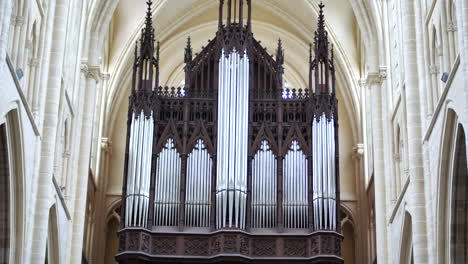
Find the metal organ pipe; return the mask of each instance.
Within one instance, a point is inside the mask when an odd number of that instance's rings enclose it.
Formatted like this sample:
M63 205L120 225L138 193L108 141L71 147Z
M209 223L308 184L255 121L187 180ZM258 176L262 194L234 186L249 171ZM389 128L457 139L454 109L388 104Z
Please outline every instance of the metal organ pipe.
M128 165L127 178L127 187L125 226L139 226L146 227L148 217L149 195L149 186L151 170L151 163L153 139L154 123L152 114L147 118L142 111L137 117L133 112L130 132Z
M260 149L256 154L252 162L252 218L251 220L253 228L274 228L276 225L276 206L277 202L276 197L276 158L270 148L267 141L262 141Z
M187 226L194 227L209 227L209 212L211 205L210 193L211 187L211 180L212 160L202 140L198 140L192 152L188 157L187 183L186 200L186 217L185 221Z
M156 226L174 226L178 225L179 205L180 176L181 170L181 158L175 146L173 139L168 139L163 149L159 154L157 161L155 191L155 199L154 222Z
M306 189L308 183L307 176L307 167L308 169L307 159L300 147L299 143L297 141L293 141L290 149L285 157L284 161L283 175L284 173L283 183L284 187L283 200L284 222L285 228L306 228L308 224L307 212L308 208L308 195Z
M314 197L313 201L314 205L314 228L317 230L336 230L336 184L335 173L336 169L335 158L335 142L334 119L332 116L329 120L324 113L319 118L315 117L312 126L313 136L313 162L314 166L313 175L313 189Z
M247 188L247 156L248 134L249 70L249 60L245 50L242 58L236 49L230 54L225 54L223 49L219 65L220 79L219 77L218 106L217 177L216 196L217 204L216 208L217 220L216 226L218 229L226 227L244 229L245 225L246 202Z

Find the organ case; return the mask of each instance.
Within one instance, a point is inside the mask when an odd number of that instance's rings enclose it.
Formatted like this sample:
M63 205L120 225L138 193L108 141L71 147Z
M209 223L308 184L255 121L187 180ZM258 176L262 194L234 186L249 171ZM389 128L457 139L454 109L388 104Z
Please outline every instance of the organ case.
M159 43L155 43L150 1L141 40L135 51L132 92L130 97L122 206L122 229L119 233L120 245L117 260L121 263L230 263L342 263L340 248L342 237L340 233L338 143L338 119L333 51L329 46L323 11L324 5L320 4L319 22L310 54L309 87L302 89L283 89L284 50L280 39L275 56L269 54L253 36L251 18L252 0L220 0L218 31L214 39L194 57L189 37L184 55L185 87L159 87ZM226 10L227 20L222 18Z

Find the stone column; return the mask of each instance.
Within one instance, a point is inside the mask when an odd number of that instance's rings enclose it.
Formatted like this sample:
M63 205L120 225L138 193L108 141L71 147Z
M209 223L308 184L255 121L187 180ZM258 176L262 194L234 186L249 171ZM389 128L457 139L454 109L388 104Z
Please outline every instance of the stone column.
M468 2L465 0L456 0L457 14L457 29L460 55L461 67L460 69L465 71L465 74L463 74L465 77L465 87L468 86L468 71ZM465 108L464 110L467 115L468 113L468 104L465 104ZM465 100L468 101L468 93L465 89Z
M364 161L365 145L359 142L353 149L353 153L352 158L354 162L355 168L357 200L356 213L355 215L357 219L353 219L355 224L354 231L356 235L355 239L356 251L355 249L356 259L357 263L372 263L372 260L368 256L366 249L368 248L368 232L367 228L369 225L368 218L367 214L368 214L365 176L364 173Z
M84 229L86 210L86 198L88 182L89 166L91 148L93 119L95 106L98 83L100 80L100 66L88 66L87 70L85 73L86 79L84 100L83 102L84 106L82 116L81 134L81 138L79 147L78 170L74 200L72 202L74 203L72 237L70 263L81 263L82 255Z
M387 221L386 194L387 190L386 185L386 167L384 161L384 140L383 135L382 94L381 80L379 74L380 73L368 74L367 86L371 88L372 113L372 131L374 151L374 175L375 197L376 230L376 241L377 263L381 264L390 263L387 247Z
M413 113L418 115L420 120L420 133L419 137L420 142L418 150L421 168L420 172L423 175L418 175L423 181L420 187L424 192L425 200L420 203L425 205L425 217L427 221L426 225L428 254L428 263L435 263L436 256L435 239L433 225L432 196L433 198L431 183L430 170L430 166L424 166L423 160L426 160L428 154L427 150L423 152L422 139L423 134L428 126L429 120L427 120L428 99L425 92L427 89L427 78L426 69L428 68L423 66L425 62L424 43L424 36L423 32L425 28L425 14L423 14L421 6L421 1L415 1L414 5L415 9L415 22L417 66L418 89L413 94L413 96L419 96L418 105L414 106L420 111ZM451 66L449 56L449 49L446 47L446 59L447 67L443 71L449 71ZM408 126L412 125L408 117ZM446 40L443 41L446 43L451 43ZM449 36L445 33L446 38ZM412 144L410 145L417 146L416 144Z
M95 211L96 225L95 232L92 237L94 241L91 254L91 263L104 263L105 252L101 250L93 250L96 249L102 249L106 248L106 241L107 227L106 229L107 222L108 212L106 196L108 183L108 179L110 178L109 171L109 163L112 153L112 142L109 138L105 137L101 139L101 144L100 169L99 171L100 175L98 181L98 188Z
M403 38L404 42L403 46L405 77L406 86L405 89L406 98L407 118L408 150L408 155L410 178L410 184L406 197L408 198L410 210L412 217L412 238L414 258L414 263L418 264L429 263L427 240L427 230L425 200L426 202L423 164L422 141L422 125L420 103L420 95L418 69L418 58L416 34L416 15L415 6L417 1L402 1L403 26Z
M36 200L35 205L31 260L30 263L44 263L48 233L49 209L53 202L52 192L53 193L52 180L54 169L55 146L57 135L57 129L59 113L61 82L66 30L66 23L68 11L68 1L64 0L58 0L55 9L52 47L50 55L51 59L49 70L46 94L46 101L44 115L44 121L42 129L42 147L40 153L40 161Z

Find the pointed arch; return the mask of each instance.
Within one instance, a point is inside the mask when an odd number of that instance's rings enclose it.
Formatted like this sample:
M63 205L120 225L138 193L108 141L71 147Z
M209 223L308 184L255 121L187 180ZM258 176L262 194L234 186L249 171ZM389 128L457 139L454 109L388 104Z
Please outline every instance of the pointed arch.
M60 245L59 236L58 231L59 233L58 227L57 208L55 204L49 209L49 218L48 231L46 251L46 256L47 262L45 263L52 264L57 264L61 263L60 257L60 253L59 249L61 248Z
M2 141L1 145L0 162L0 175L2 183L0 185L2 196L0 200L2 200L0 210L4 210L4 213L0 211L0 217L7 222L4 230L0 230L5 236L0 243L0 247L8 248L8 254L6 263L22 263L22 250L24 247L24 238L25 222L24 218L25 198L24 182L25 177L24 168L24 148L22 130L21 131L19 111L15 109L10 111L6 116L5 123L0 126L2 135L0 141ZM4 259L0 252L0 261ZM3 231L9 231L4 234Z
M454 110L448 107L446 114L444 128L440 145L442 147L439 160L440 160L437 183L438 188L436 202L437 209L435 223L437 223L436 228L436 248L438 248L437 259L439 263L449 263L449 250L450 218L450 213L451 203L450 194L452 193L453 181L453 164L458 123L458 116Z
M450 244L449 247L450 263L467 263L468 259L468 244L466 238L468 231L468 215L467 211L468 207L468 173L467 162L466 139L464 130L461 124L457 124L457 132L454 139L455 143L453 148L454 152L452 161L453 165L451 169L452 173L452 189L451 193L448 193L450 202L450 207L446 208L449 210L450 228L449 232L450 236L447 240Z
M307 157L307 153L310 153L310 149L300 129L297 124L293 124L293 125L289 130L283 145L283 149L281 151L282 155L286 155L294 141L298 142L301 149Z
M249 154L250 156L254 156L261 147L261 142L263 141L267 141L270 148L276 156L277 154L278 156L279 152L277 142L273 139L275 138L270 128L269 128L263 124L262 125L257 135L250 148L250 152Z
M157 153L161 152L163 148L166 144L169 139L172 138L174 142L174 144L178 152L181 153L183 149L182 142L182 141L175 125L173 121L171 120L166 126L161 136L157 142L155 150L156 154Z
M10 203L10 180L9 155L6 132L6 128L4 124L0 126L0 188L3 192L0 192L0 263L9 263L10 257L10 246L11 226L10 221L11 216Z
M412 228L412 218L410 214L406 211L404 217L402 228L402 233L400 247L399 263L404 264L412 264L413 262L413 249Z
M188 140L186 152L188 153L192 151L200 138L203 142L209 153L212 155L215 153L215 149L213 143L210 138L206 129L202 121L199 121L195 128L194 132L192 134L191 138Z

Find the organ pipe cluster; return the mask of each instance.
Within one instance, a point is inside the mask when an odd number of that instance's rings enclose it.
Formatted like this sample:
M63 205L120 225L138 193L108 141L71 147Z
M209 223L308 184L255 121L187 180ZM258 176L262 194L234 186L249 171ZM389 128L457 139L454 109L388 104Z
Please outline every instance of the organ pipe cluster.
M217 148L218 152L217 161L216 212L217 216L217 228L233 227L245 229L247 190L247 174L248 126L249 78L249 60L245 50L242 57L235 49L231 54L225 54L223 49L219 65L218 114L218 137Z

